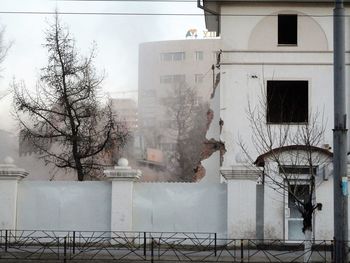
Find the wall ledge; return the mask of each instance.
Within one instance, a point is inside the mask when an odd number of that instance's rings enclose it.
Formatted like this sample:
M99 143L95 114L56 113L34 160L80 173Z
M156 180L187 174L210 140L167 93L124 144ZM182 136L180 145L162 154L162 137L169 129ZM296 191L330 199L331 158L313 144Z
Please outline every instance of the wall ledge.
M224 167L220 168L220 174L227 180L250 180L257 181L260 176L262 173L262 169L259 167L248 165L233 165L229 167Z

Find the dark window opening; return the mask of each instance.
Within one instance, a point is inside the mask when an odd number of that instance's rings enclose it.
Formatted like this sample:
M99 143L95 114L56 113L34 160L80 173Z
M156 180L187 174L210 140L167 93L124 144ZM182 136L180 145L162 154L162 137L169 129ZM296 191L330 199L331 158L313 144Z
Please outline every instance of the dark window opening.
M311 173L314 175L316 175L317 167L311 167L293 166L280 166L279 168L279 172L285 174L299 174L310 175Z
M267 123L308 123L308 81L267 81Z
M297 15L293 15L289 14L287 15L285 14L281 15L282 14L278 15L278 44L285 45L297 45L297 19Z

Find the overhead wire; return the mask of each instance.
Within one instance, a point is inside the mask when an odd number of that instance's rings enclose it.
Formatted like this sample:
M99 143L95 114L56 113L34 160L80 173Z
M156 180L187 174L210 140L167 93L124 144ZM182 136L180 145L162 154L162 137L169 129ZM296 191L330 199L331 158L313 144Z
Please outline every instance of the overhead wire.
M100 3L105 2L143 2L147 3L147 2L151 3L152 2L170 2L168 3L174 2L187 3L185 2L191 3L195 3L198 1L196 0L56 0L56 2L102 2Z
M110 16L204 16L204 10L200 13L193 13L151 12L96 12L58 11L21 11L1 10L0 8L0 14L27 15L52 15L56 14L61 15L87 15ZM97 2L101 3L106 2L120 2L149 3L197 3L197 0L50 0L57 3L62 2ZM278 16L278 14L246 13L237 14L233 13L221 13L220 16L223 17L265 17ZM309 1L299 0L288 0L284 2L291 3L313 3L311 4L320 3L333 3L333 1L329 1L327 0L323 1L321 0L315 1L307 0ZM299 17L333 17L333 12L328 14L298 14ZM233 0L206 0L206 3L213 2L225 3L226 4L232 2L238 2ZM206 15L209 16L218 16L218 14L211 14L207 12ZM344 17L350 17L350 15L345 14ZM266 2L279 2L269 0L271 1ZM253 3L257 1L249 1Z
M52 15L56 14L61 15L96 15L115 16L203 16L203 14L198 13L155 13L133 12L66 12L44 11L0 11L0 14L13 14L34 15Z
M53 15L57 14L60 15L90 15L113 16L203 16L203 13L159 13L151 12L153 13L137 12L67 12L57 11L59 12L51 11L1 11L0 9L0 14L6 14L37 15ZM279 15L277 14L229 14L220 14L220 16L225 17L274 17ZM333 14L298 14L299 17L333 17ZM212 14L205 14L211 16L219 16ZM350 17L350 13L349 15L344 15L344 17Z
M302 3L313 4L317 3L322 4L334 4L334 0L320 0L316 1L310 0L283 0L285 1L277 0L253 1L252 0L248 1L238 0L205 0L206 3L212 2L223 3L227 4L228 3L246 2L253 3L265 2L276 3L282 2L285 3ZM52 0L50 1L61 2L199 2L196 0ZM347 2L346 0L345 3Z

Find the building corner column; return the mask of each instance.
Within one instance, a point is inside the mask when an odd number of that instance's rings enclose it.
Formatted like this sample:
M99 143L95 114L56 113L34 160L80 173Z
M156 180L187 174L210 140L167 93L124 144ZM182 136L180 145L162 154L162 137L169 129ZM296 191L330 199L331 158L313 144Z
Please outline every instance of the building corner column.
M264 199L263 196L263 186L261 183L261 178L262 172L259 167L254 166L248 165L233 165L229 167L221 167L220 172L227 182L227 238L259 239L263 239L264 235L264 202L260 199Z
M19 168L14 164L14 160L10 157L6 157L3 162L3 164L0 164L0 225L0 229L14 230L16 229L17 209L17 202L18 182L27 176L29 174L23 169Z
M134 182L138 180L141 176L141 171L132 169L128 165L128 160L124 158L118 159L118 165L111 169L103 171L108 180L112 182L111 205L111 231L132 231L133 229L132 221L133 195L133 190Z

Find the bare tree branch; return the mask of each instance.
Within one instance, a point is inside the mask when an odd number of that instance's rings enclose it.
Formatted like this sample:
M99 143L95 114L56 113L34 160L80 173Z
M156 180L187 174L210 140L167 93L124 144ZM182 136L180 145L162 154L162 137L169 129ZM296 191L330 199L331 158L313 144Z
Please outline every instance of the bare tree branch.
M173 135L173 138L176 143L176 149L173 153L174 159L176 163L174 164L175 168L173 172L178 180L185 181L193 181L194 179L195 171L200 161L202 148L204 147L207 119L206 114L209 108L209 107L206 103L200 102L196 91L194 87L190 87L187 83L183 82L181 83L177 83L169 88L167 96L163 101L168 117L171 121L169 135Z
M44 45L48 51L48 65L41 70L41 75L36 86L37 93L32 95L23 83L14 83L14 102L19 122L23 130L24 138L32 143L46 163L53 163L56 167L75 170L79 181L99 171L105 162L103 152L113 140L120 140L112 144L121 146L125 144L128 133L127 129L119 124L113 117L110 106L101 106L98 100L98 93L103 78L97 75L93 63L95 55L93 50L87 58L80 57L76 50L75 43L67 28L63 27L56 14L54 22L49 27L46 33L46 41Z

